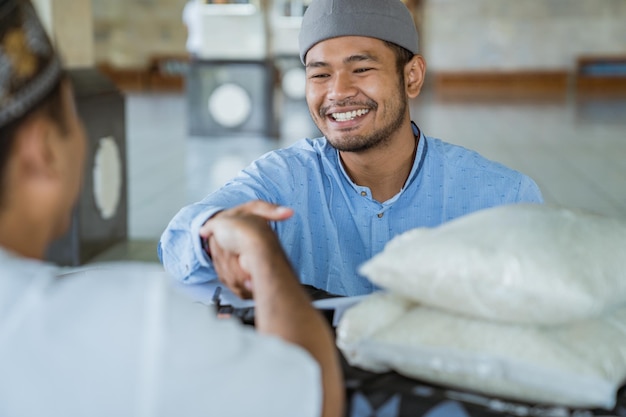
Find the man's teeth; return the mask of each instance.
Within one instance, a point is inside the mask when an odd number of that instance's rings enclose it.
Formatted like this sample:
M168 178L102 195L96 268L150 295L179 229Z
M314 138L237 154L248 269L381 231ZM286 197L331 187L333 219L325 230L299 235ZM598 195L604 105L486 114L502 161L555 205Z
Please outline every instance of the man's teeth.
M355 110L350 112L336 113L332 113L332 116L335 120L340 121L346 121L351 120L357 117L357 116L361 116L368 113L370 109L358 109L360 110Z

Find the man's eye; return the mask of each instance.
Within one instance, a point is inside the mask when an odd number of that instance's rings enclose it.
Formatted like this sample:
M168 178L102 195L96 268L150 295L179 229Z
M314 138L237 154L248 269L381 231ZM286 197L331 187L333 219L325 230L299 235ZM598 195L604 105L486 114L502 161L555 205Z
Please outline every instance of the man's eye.
M354 71L357 73L363 73L371 70L373 68L366 67L368 68L359 68Z
M324 78L328 77L328 74L321 73L319 74L314 74L310 75L310 78L315 78L319 79L320 78Z

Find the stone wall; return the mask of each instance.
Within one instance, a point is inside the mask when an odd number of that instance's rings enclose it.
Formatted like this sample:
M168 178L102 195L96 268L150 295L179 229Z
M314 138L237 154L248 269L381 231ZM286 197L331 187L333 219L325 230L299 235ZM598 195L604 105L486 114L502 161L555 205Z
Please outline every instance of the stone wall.
M93 25L91 4L90 0L34 0L33 4L45 28L60 52L65 66L69 68L91 67L94 63Z
M154 55L185 55L186 28L182 21L182 11L186 0L92 0L94 23L94 41L95 59L97 63L107 63L118 68L135 68L147 66Z
M408 4L416 4L424 9L416 12L421 24L422 47L430 71L559 70L573 71L577 57L584 55L626 54L626 0L411 0ZM106 62L121 68L134 68L146 66L153 55L185 55L186 28L182 22L182 10L186 0L92 0L95 60L99 63Z
M584 55L626 55L626 1L622 0L428 0L424 2L422 37L423 51L431 71L476 71L563 70L574 71L577 58Z

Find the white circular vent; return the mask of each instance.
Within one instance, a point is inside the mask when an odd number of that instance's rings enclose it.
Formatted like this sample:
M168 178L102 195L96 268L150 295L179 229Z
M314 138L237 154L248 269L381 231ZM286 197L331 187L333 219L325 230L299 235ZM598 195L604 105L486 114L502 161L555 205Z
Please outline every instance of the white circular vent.
M306 76L305 71L301 68L293 68L288 70L283 74L282 81L281 85L284 93L288 97L295 100L301 100L305 98L305 90Z
M223 126L231 128L236 127L244 123L249 117L251 110L251 99L248 93L243 88L236 84L232 83L228 83L222 85L215 89L209 98L208 105L209 113L217 123Z
M106 137L99 140L94 157L93 176L93 191L96 206L100 214L103 219L111 219L116 213L121 199L122 183L122 164L119 149L115 141L112 137Z

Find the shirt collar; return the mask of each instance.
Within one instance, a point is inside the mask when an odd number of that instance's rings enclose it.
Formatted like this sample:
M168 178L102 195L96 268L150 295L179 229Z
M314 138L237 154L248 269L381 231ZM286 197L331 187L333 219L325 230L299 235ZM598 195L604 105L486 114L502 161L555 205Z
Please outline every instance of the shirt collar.
M416 154L414 159L413 166L405 184L400 193L412 182L419 172L423 164L424 159L426 154L427 147L426 138L421 131L417 125L411 120L411 123L414 135L418 141L417 146Z
M392 203L396 200L415 178L420 170L425 156L427 147L425 137L417 125L412 120L411 122L412 130L417 141L418 141L416 153L412 168L406 181L404 186L399 193L386 202L388 204ZM334 149L335 154L337 159L337 163L341 172L346 180L357 192L367 191L369 195L369 188L357 185L351 179L345 170L338 150Z

